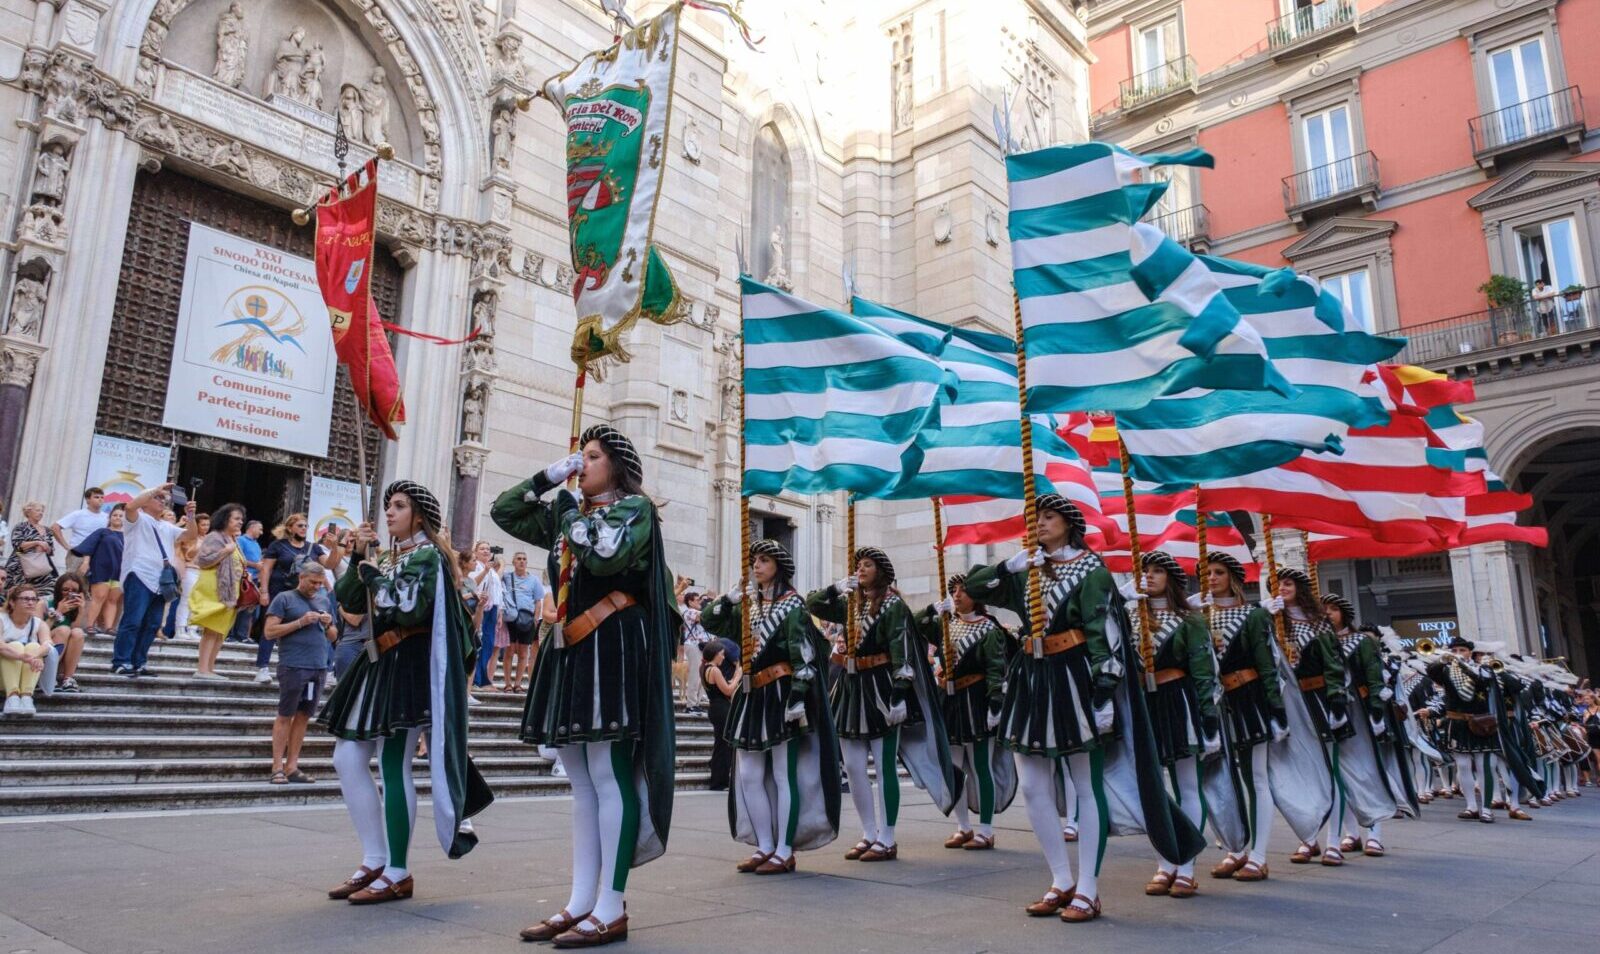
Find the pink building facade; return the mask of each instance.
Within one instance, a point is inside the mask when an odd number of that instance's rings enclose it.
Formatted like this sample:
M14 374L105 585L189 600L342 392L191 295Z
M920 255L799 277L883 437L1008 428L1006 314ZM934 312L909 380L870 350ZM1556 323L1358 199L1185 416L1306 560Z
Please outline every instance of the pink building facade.
M1091 136L1145 153L1201 146L1216 158L1215 170L1177 170L1153 220L1172 236L1201 250L1314 275L1334 290L1373 331L1409 337L1403 360L1477 380L1479 401L1467 411L1485 422L1491 459L1511 484L1536 496L1530 519L1551 528L1549 550L1498 544L1410 560L1341 561L1322 568L1332 587L1358 599L1364 618L1410 630L1425 625L1588 664L1600 660L1600 493L1600 277L1600 72L1600 0L1098 0L1089 5ZM1495 278L1493 300L1482 288Z

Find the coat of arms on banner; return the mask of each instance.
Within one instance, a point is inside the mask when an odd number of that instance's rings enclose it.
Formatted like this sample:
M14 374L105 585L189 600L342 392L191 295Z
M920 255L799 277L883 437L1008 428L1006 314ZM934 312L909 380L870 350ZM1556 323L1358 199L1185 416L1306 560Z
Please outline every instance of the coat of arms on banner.
M591 366L600 358L628 359L621 337L641 316L664 325L680 318L680 294L671 273L650 239L665 161L681 5L676 6L625 32L614 47L588 54L572 70L546 81L543 94L564 111L568 133L566 146L569 227L578 322L571 350L574 362Z

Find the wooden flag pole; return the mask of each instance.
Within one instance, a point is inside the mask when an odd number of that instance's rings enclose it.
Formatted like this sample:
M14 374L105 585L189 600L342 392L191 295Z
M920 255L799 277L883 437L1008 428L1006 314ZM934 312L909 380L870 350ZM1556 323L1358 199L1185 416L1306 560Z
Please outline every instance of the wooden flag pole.
M1027 410L1026 357L1019 295L1013 287L1014 318L1022 459L1025 530L1024 547L1030 550L1038 548L1038 515L1036 482L1033 464L1033 446L1031 424ZM1038 646L1042 646L1047 624L1040 569L1030 561L1027 572L1026 604L1029 632Z
M1119 431L1118 444L1121 474L1127 514L1130 559L1135 592L1144 593L1139 534L1133 485L1130 469L1130 453ZM1137 610L1141 657L1145 668L1144 678L1146 692L1153 692L1155 688L1155 663L1152 631L1145 601L1139 600Z
M1272 532L1272 519L1270 514L1263 514L1262 519L1269 584L1269 592L1276 596L1277 563ZM1288 638L1287 628L1284 613L1274 614L1275 628L1281 651L1292 666L1297 662L1297 656Z
M741 561L740 588L742 603L740 615L740 631L741 665L744 673L743 688L746 693L752 691L751 673L755 651L751 613L755 610L749 593L751 544L752 540L749 499L743 492L743 481L747 462L746 423L744 381L745 375L743 296L741 294L741 338L739 344L739 388L740 424L739 459L741 485L739 498L740 506Z
M557 597L557 624L564 626L566 622L573 568L573 560L571 549L563 545L559 563ZM587 373L587 359L579 364L576 378L569 444L569 454L579 451L578 444L581 435L582 409ZM579 475L575 474L568 478L566 485L568 490L575 489Z
M933 509L934 533L939 594L941 601L949 597L947 579L941 502L936 498L930 501ZM944 656L942 675L947 694L953 694L953 687L955 656L948 616L942 611L939 615Z

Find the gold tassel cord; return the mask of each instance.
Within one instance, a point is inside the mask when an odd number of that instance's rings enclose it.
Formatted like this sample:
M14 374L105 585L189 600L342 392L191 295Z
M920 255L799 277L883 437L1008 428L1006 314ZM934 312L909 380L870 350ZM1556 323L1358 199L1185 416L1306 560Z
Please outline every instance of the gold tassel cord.
M1197 483L1195 490L1197 553L1196 573L1197 583L1196 590L1202 597L1207 628L1213 643L1217 643L1218 639L1214 626L1213 606L1206 597L1210 596L1208 576L1207 514L1202 504L1201 489Z
M1309 548L1309 534L1304 530L1300 530L1300 537L1306 560L1313 598L1320 605L1321 596L1318 567L1317 562L1311 559Z
M934 536L939 592L941 601L949 597L946 568L941 502L937 499L933 499ZM944 656L944 664L942 668L942 677L948 693L953 683L956 658L952 637L949 617L941 612L939 616Z
M568 609L573 567L573 558L570 546L562 546L558 572L558 593L557 604L558 624L564 626L568 620ZM569 444L569 454L580 451L578 444L582 431L582 410L588 367L587 361L579 363L576 381ZM575 472L566 482L568 491L577 487L578 476Z
M1276 596L1277 574L1277 564L1272 529L1272 519L1270 514L1263 514L1262 519L1270 594ZM1285 617L1286 609L1274 615L1275 628L1281 651L1292 667L1297 663L1297 654L1288 637L1287 625Z
M1130 453L1119 432L1118 445L1122 481L1126 508L1131 566L1135 591L1139 593L1144 592L1140 545L1133 485L1130 469ZM1153 691L1155 666L1153 636L1147 607L1144 600L1138 600L1136 610L1138 619L1140 654L1144 663L1146 690Z
M855 657L859 637L857 616L860 596L859 586L847 595L846 631L846 659ZM854 501L847 501L847 576L856 574L856 509Z
M742 485L747 463L746 423L744 381L745 366L743 300L741 295L741 339L739 343L739 375L740 432L739 455L740 477L740 504L741 562L740 585L742 596L740 612L741 662L745 677L744 686L746 693L751 690L750 678L755 651L751 614L754 610L754 600L749 596L751 535L751 527L749 498L744 495Z
M1013 296L1021 442L1025 530L1024 547L1030 549L1038 548L1038 514L1031 425L1027 411L1026 358L1019 296L1014 287ZM1030 633L1041 647L1047 623L1040 568L1030 562L1027 571L1026 606Z

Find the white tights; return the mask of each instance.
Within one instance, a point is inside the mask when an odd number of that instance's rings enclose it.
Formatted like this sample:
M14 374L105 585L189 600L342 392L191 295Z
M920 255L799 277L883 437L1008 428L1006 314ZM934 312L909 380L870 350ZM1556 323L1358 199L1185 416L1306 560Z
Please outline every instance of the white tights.
M1045 756L1019 755L1017 761L1019 787L1024 798L1027 815L1052 876L1052 887L1064 892L1074 885L1067 849L1061 835L1060 816L1056 812L1055 791L1055 774L1059 760Z
M414 728L384 739L364 741L341 739L335 743L333 761L347 809L361 845L363 856L362 865L370 869L385 868L385 877L392 885L408 876L407 857L411 832L415 826L417 795L411 766L422 729ZM373 758L385 754L390 756L380 761L399 766L398 778L392 777L379 765L384 776L384 796L381 800L370 766ZM403 825L398 799L403 795L405 806Z
M840 739L840 745L849 781L852 800L862 826L862 839L867 842L881 844L886 847L895 845L895 824L899 801L897 761L886 757L885 746L893 736L885 736L874 740ZM875 787L868 771L868 756L877 764L878 774ZM879 809L884 823L879 825Z
M1467 810L1476 812L1480 810L1477 763L1480 753L1454 753L1453 758L1457 771L1457 783L1460 787L1466 802Z
M618 780L613 767L613 743L589 743L559 747L558 751L566 770L573 797L573 883L565 910L576 917L591 914L602 923L610 924L624 913L624 892L616 885L619 860L631 867L633 844L621 845L621 838L625 814L624 793L619 785L627 785L631 794L635 779ZM618 858L626 847L627 859Z
M1250 747L1249 773L1247 777L1248 789L1243 793L1251 808L1251 845L1246 859L1260 866L1265 865L1275 805L1270 785L1267 743L1260 743Z
M1173 767L1176 780L1176 793L1181 810L1197 829L1201 829L1203 822L1203 804L1199 779L1197 758L1181 758ZM1159 863L1159 870L1167 874L1192 879L1196 862L1192 858L1185 863L1176 866L1162 858Z
M787 861L793 853L790 837L790 822L793 805L789 774L789 749L793 741L776 744L769 752L737 750L736 780L757 840L758 851L763 855L774 855L778 861ZM776 794L776 805L769 800L766 782L769 765Z

